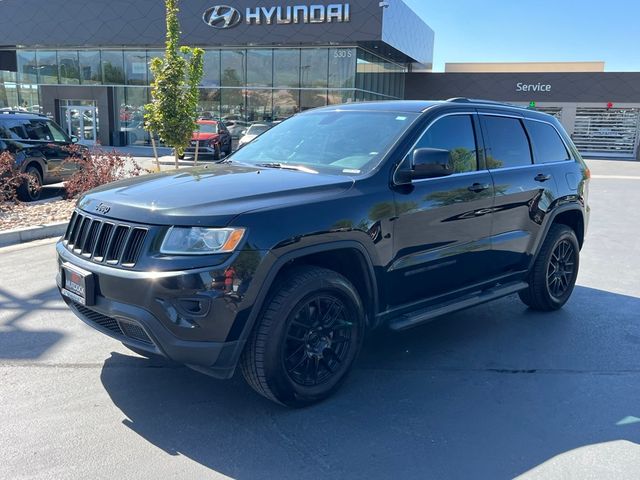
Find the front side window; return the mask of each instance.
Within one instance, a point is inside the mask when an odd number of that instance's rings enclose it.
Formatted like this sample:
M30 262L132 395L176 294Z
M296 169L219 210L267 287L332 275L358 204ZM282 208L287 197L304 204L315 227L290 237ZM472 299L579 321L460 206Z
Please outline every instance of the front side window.
M483 120L487 144L487 168L492 169L532 165L531 151L528 139L521 121L516 118L492 116L483 116Z
M48 126L46 121L42 120L31 120L25 124L26 129L29 140L49 141L53 141L53 137Z
M415 148L431 148L447 150L450 152L452 165L454 173L468 172L477 170L477 152L476 141L472 117L469 115L449 115L435 121L427 130L418 142Z
M548 163L569 160L570 157L564 144L555 128L549 124L541 122L528 120L526 124L528 132L531 138L536 163Z
M277 165L283 167L300 167L319 173L355 175L367 173L375 168L394 144L407 130L417 118L417 114L407 113L363 111L320 111L294 116L270 129L230 157L233 162L257 165Z

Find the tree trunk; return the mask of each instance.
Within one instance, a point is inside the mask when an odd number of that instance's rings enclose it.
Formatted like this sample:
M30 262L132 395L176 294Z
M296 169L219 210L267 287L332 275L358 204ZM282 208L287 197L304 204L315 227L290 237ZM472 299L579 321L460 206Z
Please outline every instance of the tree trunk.
M200 139L196 140L196 144L194 162L194 166L197 165L198 160L199 148L199 140Z
M160 172L160 165L155 140L155 134L153 131L151 134L151 141L157 168L158 172Z
M175 168L178 169L179 169L179 156L178 149L174 147L174 152L175 164Z

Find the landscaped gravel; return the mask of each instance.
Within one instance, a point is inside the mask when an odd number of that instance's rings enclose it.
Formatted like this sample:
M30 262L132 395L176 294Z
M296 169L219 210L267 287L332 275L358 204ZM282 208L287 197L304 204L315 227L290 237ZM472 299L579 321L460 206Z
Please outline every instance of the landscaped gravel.
M76 200L55 200L51 201L38 202L34 204L24 203L19 203L9 210L3 207L0 211L0 232L13 229L29 227L69 220L75 205Z

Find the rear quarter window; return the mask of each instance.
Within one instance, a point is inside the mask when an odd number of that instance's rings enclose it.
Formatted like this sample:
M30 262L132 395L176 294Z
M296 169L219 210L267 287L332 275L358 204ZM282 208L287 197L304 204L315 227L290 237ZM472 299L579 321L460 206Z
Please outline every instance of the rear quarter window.
M556 130L552 125L542 122L527 120L526 125L532 143L534 154L534 159L535 163L547 163L570 160L571 158L564 143Z

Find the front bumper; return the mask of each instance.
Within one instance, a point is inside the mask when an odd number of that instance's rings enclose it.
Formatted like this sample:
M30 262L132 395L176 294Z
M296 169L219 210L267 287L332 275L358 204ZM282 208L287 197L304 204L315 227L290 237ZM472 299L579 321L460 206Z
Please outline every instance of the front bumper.
M244 296L252 278L245 278L244 283L225 281L239 255L222 265L207 269L166 272L133 272L97 264L74 255L59 241L57 248L59 266L68 263L92 273L94 283L94 305L85 306L63 295L63 299L74 313L83 321L95 329L136 349L162 356L218 378L231 378L243 349L246 336L242 334L251 309ZM57 278L58 289L62 289L62 278L59 272Z
M198 149L198 154L201 155L215 155L216 151L213 147L208 147L200 146ZM185 149L185 154L194 155L195 155L196 149L194 146L190 146Z

